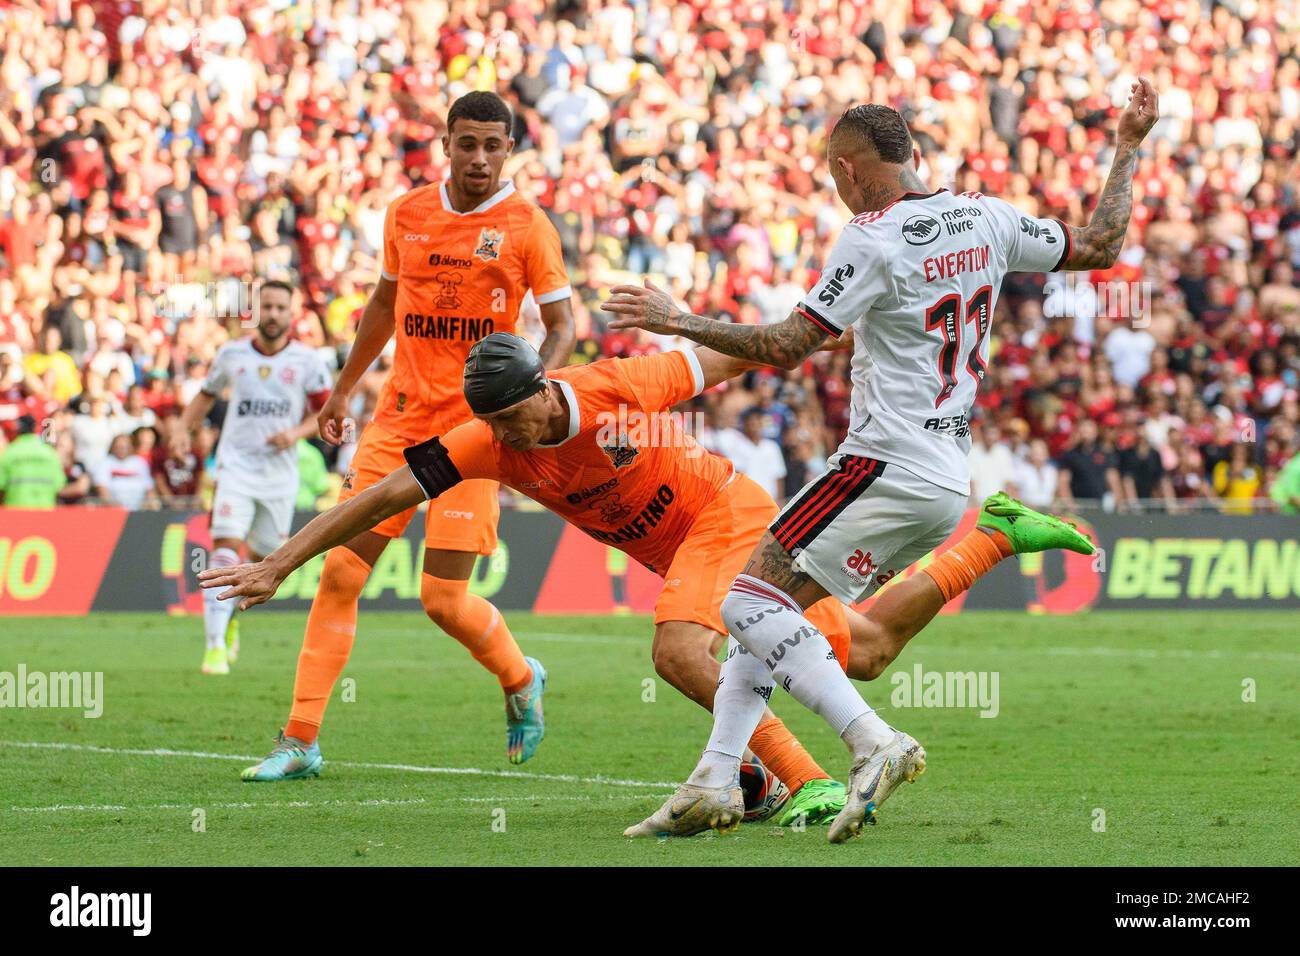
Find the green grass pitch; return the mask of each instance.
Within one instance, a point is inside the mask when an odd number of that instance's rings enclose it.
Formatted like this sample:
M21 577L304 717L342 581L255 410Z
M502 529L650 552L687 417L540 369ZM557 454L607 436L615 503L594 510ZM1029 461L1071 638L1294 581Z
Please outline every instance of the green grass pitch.
M882 809L879 824L845 847L829 846L820 827L797 832L754 823L729 836L630 842L620 832L653 810L692 766L709 732L708 716L654 676L649 655L651 625L645 617L508 617L521 645L550 669L547 738L535 759L516 769L505 760L503 711L497 684L458 645L416 614L363 614L357 645L346 671L355 700L335 690L321 738L326 764L322 778L276 785L242 784L237 771L265 751L287 712L304 616L258 610L243 618L243 656L229 678L203 677L199 621L150 615L7 619L0 623L0 671L104 671L104 713L96 720L71 710L0 708L0 842L8 865L440 865L614 864L619 865L1247 865L1300 863L1295 794L1300 790L1300 655L1292 613L1097 613L1064 619L974 612L936 620L865 694L888 720L918 737L929 752L929 770ZM987 720L971 708L895 708L893 674L919 664L927 671L998 672L999 714ZM779 692L773 706L834 776L848 767L841 745L821 722ZM1246 679L1254 682L1254 701L1243 700Z

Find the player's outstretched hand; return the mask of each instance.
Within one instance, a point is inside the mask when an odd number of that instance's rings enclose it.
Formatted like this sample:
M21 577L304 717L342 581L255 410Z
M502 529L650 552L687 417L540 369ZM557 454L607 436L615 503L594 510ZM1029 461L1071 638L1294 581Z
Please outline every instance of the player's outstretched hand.
M256 563L247 563L229 567L211 568L199 573L198 578L203 589L226 587L230 588L217 595L219 600L229 600L237 597L242 598L237 608L244 610L268 600L274 595L282 579L273 566L264 560Z
M1129 102L1119 118L1118 131L1118 142L1137 145L1145 138L1159 118L1158 97L1151 83L1146 78L1140 78L1132 86Z
M269 435L267 439L267 444L276 449L281 450L285 450L296 445L296 439L290 430Z
M318 413L317 420L320 435L324 440L333 445L340 445L346 438L346 422L348 418L348 397L340 391L336 390L329 397Z
M612 288L610 297L601 306L601 310L617 315L608 325L612 329L639 328L661 334L676 334L678 330L674 323L680 315L670 295L645 279L644 287L632 285L620 285Z

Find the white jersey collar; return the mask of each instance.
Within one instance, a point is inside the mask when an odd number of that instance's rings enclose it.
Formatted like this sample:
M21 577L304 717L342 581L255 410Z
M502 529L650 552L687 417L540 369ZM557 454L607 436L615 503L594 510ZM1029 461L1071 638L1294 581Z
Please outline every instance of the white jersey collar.
M465 216L477 214L486 211L510 196L516 191L512 180L506 180L500 184L498 191L475 208L467 212L460 212L452 206L447 189L447 183L445 179L440 186L440 191L443 207L446 212L456 215Z
M561 441L553 443L538 442L538 447L549 448L560 447L579 433L581 417L576 395L570 383L562 379L552 379L560 388L568 405L570 417L568 434Z

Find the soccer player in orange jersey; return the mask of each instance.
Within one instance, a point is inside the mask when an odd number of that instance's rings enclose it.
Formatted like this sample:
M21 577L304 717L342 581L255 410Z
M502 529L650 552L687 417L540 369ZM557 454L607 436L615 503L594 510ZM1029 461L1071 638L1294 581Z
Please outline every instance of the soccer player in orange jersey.
M566 364L574 339L569 284L558 235L544 213L499 177L513 146L511 112L496 94L474 91L454 101L442 142L451 166L449 179L412 190L389 204L385 219L382 275L364 313L351 351L332 394L318 416L321 435L335 445L344 438L352 391L391 337L396 336L395 364L381 391L374 417L363 431L339 500L359 494L401 465L404 448L433 434L446 433L472 418L460 388L463 361L476 341L493 332L513 332L524 295L531 289L547 331L540 353L548 368ZM479 479L461 484L427 512L421 598L428 616L497 677L506 696L508 757L519 764L531 757L542 737L544 670L533 658L524 658L498 609L467 590L476 557L496 550L497 482ZM319 759L285 772L295 753L314 746L330 694L349 657L355 636L359 596L374 564L390 540L402 533L415 513L413 506L357 533L327 555L306 627L289 719L270 757L245 772L246 780L278 780L319 773Z
M750 692L748 683L731 688L715 657L726 632L718 611L732 576L778 511L775 503L754 481L736 473L728 460L701 450L666 410L751 366L707 349L605 361L558 370L547 377L537 353L515 336L493 335L477 345L466 364L464 388L476 420L405 450L407 464L364 493L317 518L263 562L201 573L204 588L232 586L221 598L242 597L240 608L267 601L286 576L309 558L429 496L438 500L465 480L492 478L518 489L601 542L620 549L666 579L655 610L654 660L659 673L687 696L711 710L717 693ZM824 772L769 710L748 742L751 749L794 793L775 821L828 821L844 803L845 790ZM852 678L869 680L879 675L912 635L849 610L833 598L809 609L810 616ZM746 653L733 641L728 657Z

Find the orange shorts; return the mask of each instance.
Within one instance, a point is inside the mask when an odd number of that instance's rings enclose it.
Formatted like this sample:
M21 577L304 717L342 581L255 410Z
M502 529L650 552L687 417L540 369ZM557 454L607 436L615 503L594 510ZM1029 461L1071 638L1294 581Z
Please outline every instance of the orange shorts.
M425 548L491 555L497 549L497 526L499 517L498 482L484 479L465 480L427 503ZM341 502L364 490L405 465L404 450L413 443L397 436L371 421L363 431L339 498ZM401 535L417 510L416 506L386 519L371 530L390 539Z
M664 586L655 605L655 622L684 621L698 623L724 635L728 632L720 616L720 606L734 579L744 568L756 545L779 510L772 498L755 482L738 473L700 515L677 551L665 575ZM806 610L805 615L829 640L842 667L847 668L850 639L847 615L843 603L832 597L827 597Z

